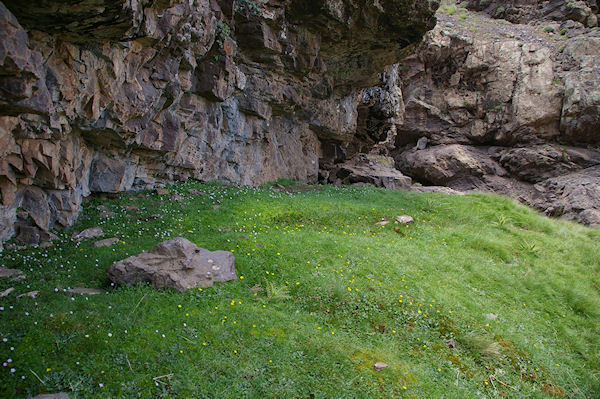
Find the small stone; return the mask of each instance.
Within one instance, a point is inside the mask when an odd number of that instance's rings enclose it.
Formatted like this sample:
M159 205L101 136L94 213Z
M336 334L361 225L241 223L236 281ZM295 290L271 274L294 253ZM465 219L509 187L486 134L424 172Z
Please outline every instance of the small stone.
M53 243L49 241L45 241L40 244L40 248L45 249L49 248L53 246Z
M5 297L7 296L14 291L14 288L12 287L9 288L3 291L0 291L0 297Z
M494 320L498 318L498 314L488 313L490 314L485 314L485 317L490 320Z
M14 276L12 275L22 274L22 271L17 269L10 269L3 267L1 267L0 270L0 278Z
M114 217L115 215L115 213L111 211L104 211L99 214L99 216L102 218L107 218Z
M69 399L69 398L68 394L64 393L60 392L62 393L48 394L41 394L34 397L31 399Z
M38 296L39 292L40 291L34 290L36 291L32 291L18 295L17 298L27 297L31 298L35 298Z
M250 288L250 292L254 293L258 293L263 291L263 289L260 284L255 284L254 286Z
M421 137L417 142L417 146L415 147L419 150L422 150L426 149L428 142L429 141L427 137Z
M455 342L453 338L451 338L447 340L446 343L449 348L455 348L456 346Z
M167 189L163 188L158 188L155 190L158 195L169 195L170 193L171 192Z
M389 366L385 363L381 362L378 362L373 365L375 366L373 366L376 371L381 371Z
M119 239L117 238L108 238L93 243L95 247L111 246L117 243L118 243Z
M19 281L26 280L26 276L22 274L14 277L9 280L10 282L14 282Z
M92 227L94 228L90 228L86 229L79 233L74 233L72 237L74 239L80 240L82 239L91 238L102 237L104 234L101 227Z
M189 189L188 192L190 195L195 196L200 196L204 195L204 193L199 191L196 189Z
M143 219L146 221L148 221L162 218L164 216L161 214L153 214L150 216Z
M169 199L169 201L183 201L184 199L184 197L178 194L173 194Z
M81 287L77 287L72 289L67 289L67 292L72 294L87 295L96 295L106 293L106 291L101 289L89 288Z
M105 212L109 210L105 205L100 205L96 207L96 210Z
M374 224L380 226L385 226L390 223L388 220L384 220L380 221Z
M126 210L131 211L135 211L139 210L139 207L134 205L128 205L123 208Z
M399 223L404 224L414 224L414 220L411 216L407 215L401 215L396 217L396 221Z

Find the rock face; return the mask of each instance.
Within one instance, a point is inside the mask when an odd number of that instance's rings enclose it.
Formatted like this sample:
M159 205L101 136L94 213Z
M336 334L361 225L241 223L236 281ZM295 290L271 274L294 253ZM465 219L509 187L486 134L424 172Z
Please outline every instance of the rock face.
M402 173L425 185L442 185L461 191L476 190L493 191L513 196L551 215L563 215L587 224L596 224L600 205L597 171L600 163L600 33L595 29L589 29L598 10L594 2L572 2L574 7L589 7L586 25L572 15L564 1L533 1L470 1L469 7L491 13L494 18L505 17L513 22L529 22L526 26L493 19L483 13L475 13L459 8L440 8L437 27L428 33L417 51L398 65L398 79L403 101L402 112L395 127L395 146L389 149Z
M570 0L568 1L560 0L468 0L468 8L480 11L484 11L495 18L501 18L514 23L527 23L533 20L575 21L591 28L598 26L598 2L595 0Z
M42 230L74 223L83 197L95 191L111 192L152 187L158 183L195 178L202 180L216 179L255 185L281 177L316 182L321 161L328 163L332 153L352 142L354 147L379 141L382 126L371 126L363 139L355 140L356 126L368 121L384 126L402 104L398 92L376 88L362 92L364 88L379 84L379 73L409 52L434 23L438 0L174 0L166 1L92 0L82 5L56 0L46 1L43 6L21 1L7 0L0 7L0 241L15 234L15 222Z
M183 237L179 237L161 243L151 250L125 259L110 266L107 271L108 279L117 284L134 285L139 283L150 282L156 289L167 288L172 288L182 292L191 288L211 286L216 281L228 281L238 279L235 273L234 258L233 253L226 251L216 251L212 252L198 247Z
M328 181L334 184L359 185L370 185L392 189L409 189L411 185L411 179L403 174L395 168L393 159L389 157L360 154L353 159L334 165L331 170L326 172Z

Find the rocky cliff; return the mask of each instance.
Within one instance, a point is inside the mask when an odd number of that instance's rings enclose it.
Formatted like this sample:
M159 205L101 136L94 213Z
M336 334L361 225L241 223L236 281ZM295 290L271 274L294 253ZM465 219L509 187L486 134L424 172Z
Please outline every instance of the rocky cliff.
M93 0L82 2L46 1L42 3L5 0L0 6L0 241L19 233L34 241L51 227L71 225L78 214L82 198L93 192L114 192L152 187L160 183L190 178L223 180L255 185L282 177L316 182L320 164L333 164L337 152L355 142L358 119L364 104L379 101L375 96L390 97L388 92L375 88L370 99L361 89L381 83L379 73L408 53L435 24L436 0ZM389 101L398 103L396 92Z
M444 186L461 191L490 191L510 195L551 215L561 215L587 224L600 226L600 32L596 26L598 8L595 1L480 1L458 3L446 1L439 10L438 23L412 55L393 68L395 73L384 76L386 84L378 87L380 92L399 100L394 119L386 118L385 107L379 106L367 118L362 130L379 142L374 147L365 150L373 160L374 155L395 157L395 168L425 186ZM352 171L344 167L347 175Z

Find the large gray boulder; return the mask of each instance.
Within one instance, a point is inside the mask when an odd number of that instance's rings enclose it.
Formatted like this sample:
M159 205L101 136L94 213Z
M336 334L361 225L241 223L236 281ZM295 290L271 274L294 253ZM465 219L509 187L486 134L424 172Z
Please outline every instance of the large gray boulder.
M110 266L107 271L108 278L116 284L134 285L138 283L149 282L157 289L164 288L173 288L181 292L197 287L205 287L210 286L216 281L228 281L237 279L235 271L234 258L233 253L226 251L210 251L197 246L185 238L177 237L177 238L160 243L150 251L129 257Z

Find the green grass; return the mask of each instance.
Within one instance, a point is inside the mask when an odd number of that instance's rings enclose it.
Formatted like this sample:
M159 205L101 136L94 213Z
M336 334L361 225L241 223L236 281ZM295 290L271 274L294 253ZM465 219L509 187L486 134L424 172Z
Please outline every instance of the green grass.
M0 300L0 361L9 363L0 369L0 398L25 397L43 392L69 392L73 397L290 398L374 397L439 398L545 398L550 397L595 398L600 390L600 232L568 222L546 219L508 199L490 195L447 196L366 188L296 187L295 193L277 192L266 186L254 189L190 182L169 188L186 198L178 203L149 192L147 198L130 200L139 194L123 194L115 200L90 200L73 230L102 225L107 237L117 236L121 241L114 247L95 248L91 239L78 244L68 239L73 231L58 232L62 240L52 248L3 251L0 264L25 271L26 281L0 280L0 291L14 286L15 292ZM233 250L239 280L189 292L156 291L148 286L110 287L104 271L113 262L151 248L160 241L180 235L209 250ZM69 295L62 289L79 286L108 289L108 293L94 296ZM405 228L392 221L401 213L414 216L416 223ZM96 208L102 203L118 215L102 221ZM41 291L37 299L15 297L31 290ZM379 372L372 369L377 361L390 366ZM193 197L187 191L193 187L206 195ZM393 222L383 228L374 224L383 218ZM140 211L123 209L135 202ZM148 218L160 212L163 218Z

